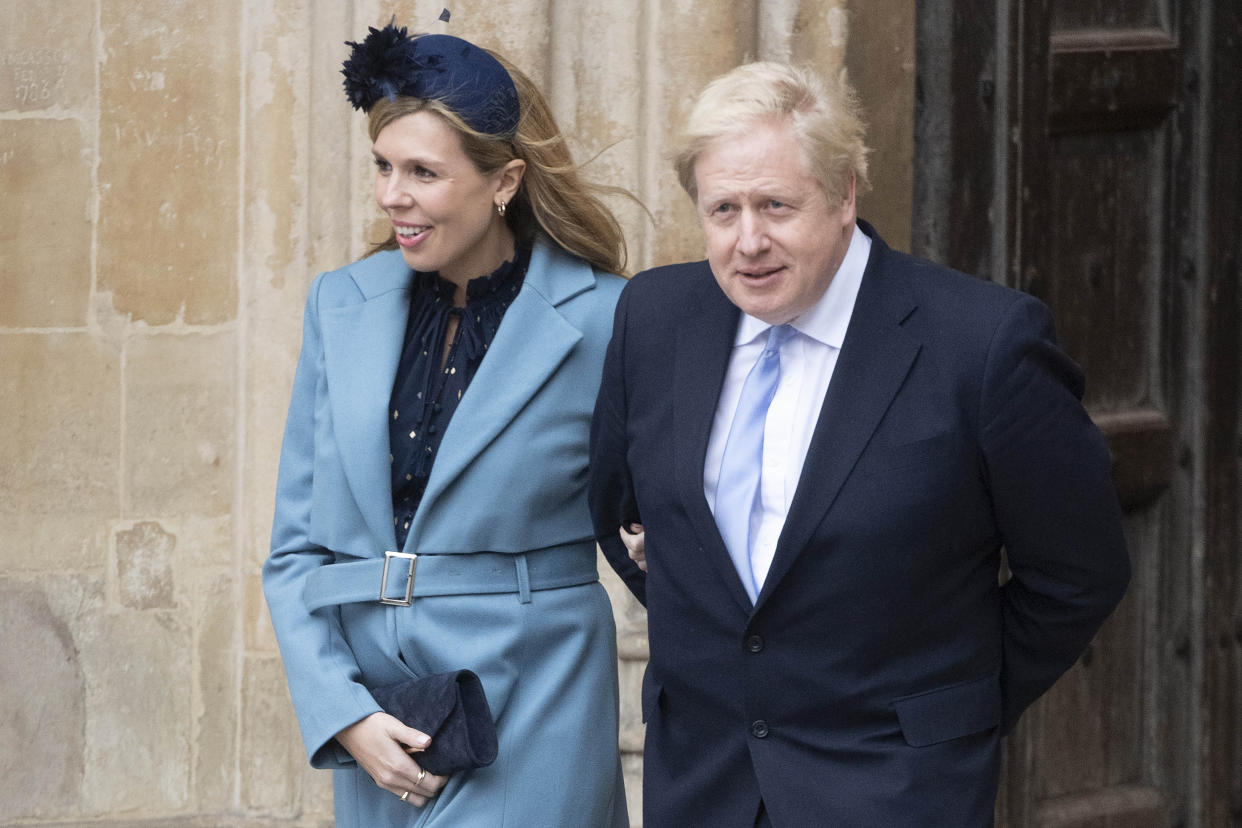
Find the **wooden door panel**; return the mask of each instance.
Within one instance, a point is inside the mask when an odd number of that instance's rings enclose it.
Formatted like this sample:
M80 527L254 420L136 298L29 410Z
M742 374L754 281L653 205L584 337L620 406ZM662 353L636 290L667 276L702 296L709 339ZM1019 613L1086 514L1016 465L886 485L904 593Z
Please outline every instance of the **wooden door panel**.
M1169 19L1170 8L1168 0L1053 0L1050 10L1050 30L1055 33L1078 29L1116 29L1140 27L1156 27Z
M1108 439L1112 462L1113 475L1122 509L1128 512L1142 510L1152 505L1171 483L1174 462L1172 425L1165 413L1154 409L1132 408L1127 410L1095 415L1094 420Z
M1141 593L1129 593L1077 663L1055 686L1032 713L1027 733L1043 758L1054 760L1040 763L1039 783L1033 792L1041 807L1065 798L1077 799L1122 787L1138 785L1142 779L1142 657L1134 643L1142 638L1143 606ZM1132 538L1141 537L1146 527L1140 525L1128 533Z
M1220 0L919 0L914 251L1040 296L1053 308L1062 345L1086 370L1086 406L1108 440L1134 573L1129 592L1080 661L1026 714L1007 741L997 820L1003 828L1242 827L1242 419L1242 50L1242 2Z
M1166 579L1168 564L1182 562L1184 522L1176 506L1174 379L1168 374L1165 300L1177 286L1169 269L1173 202L1172 135L1181 57L1177 38L1164 27L1168 9L1150 0L1095 2L1054 0L1025 6L1025 35L1038 41L1023 43L1021 200L1016 254L1019 287L1045 300L1054 312L1062 345L1082 366L1088 381L1084 402L1108 438L1134 569L1131 590L1075 667L1034 707L1021 735L1025 754L1012 770L1032 775L1024 801L1008 815L1014 824L1079 828L1168 825L1174 805L1153 770L1162 735L1181 724L1175 712L1165 715L1157 706L1179 701L1165 693L1164 673L1178 672L1176 646L1165 637L1185 618L1186 597L1179 581Z
M1036 823L1043 828L1161 828L1168 824L1168 817L1158 794L1150 788L1140 787L1119 787L1099 794L1067 798L1040 808Z
M1159 124L1176 102L1179 61L1177 45L1167 32L1157 29L1131 29L1081 29L1055 32L1050 38L1051 85L1048 116L1050 131L1121 129Z
M1024 289L1045 300L1054 312L1061 344L1081 365L1087 378L1085 404L1095 412L1152 404L1159 399L1153 388L1160 378L1153 375L1153 357L1160 340L1157 313L1162 288L1164 237L1162 222L1165 183L1162 170L1167 147L1161 130L1141 130L1105 135L1078 133L1053 136L1044 173L1049 205L1046 224L1033 226Z

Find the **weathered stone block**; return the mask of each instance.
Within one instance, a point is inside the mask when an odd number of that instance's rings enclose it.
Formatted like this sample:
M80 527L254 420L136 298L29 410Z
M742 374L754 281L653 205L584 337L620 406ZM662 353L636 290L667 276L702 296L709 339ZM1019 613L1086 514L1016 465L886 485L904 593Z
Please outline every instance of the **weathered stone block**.
M644 169L643 142L647 127L644 121L642 80L637 74L594 71L599 55L641 55L646 37L642 17L626 4L595 4L586 15L578 5L552 3L550 7L552 38L546 57L535 58L544 68L547 80L541 87L554 112L558 123L586 179L600 185L618 187L638 196L646 178L657 171ZM646 260L654 229L638 201L616 194L602 197L623 227L630 271ZM657 162L658 174L667 174L665 163Z
M159 326L181 318L189 324L216 324L236 317L236 259L239 137L238 132L240 4L205 3L188 0L104 0L100 4L104 57L100 81L100 206L98 280L101 290L111 291L116 312Z
M315 190L321 178L342 179L345 168L340 152L332 162L310 172L307 165L313 144L320 140L316 130L306 128L311 112L309 76L325 62L321 53L307 48L312 20L303 3L278 0L252 6L247 13L246 119L245 233L243 278L280 287L290 275L304 275L306 264L308 190ZM330 106L336 110L338 124L347 118L348 108L338 82L334 87ZM342 43L339 50L342 58L346 50Z
M119 510L118 486L120 401L119 356L84 332L45 334L0 334L0 422L5 423L5 439L0 442L0 570L48 570L103 566L107 547L96 539L105 521Z
M310 275L304 274L281 289L256 284L254 291L259 309L252 305L245 337L248 358L245 395L246 441L243 450L246 461L242 476L246 496L244 514L237 517L245 522L243 564L248 572L257 572L268 555L281 442L301 337L301 309Z
M333 824L332 773L313 768L303 760L299 774L299 782L301 790L301 805L302 819L310 824Z
M76 645L66 621L50 606L39 586L0 580L0 640L0 743L6 746L0 754L0 822L24 818L46 818L68 813L76 809L84 770L85 685Z
M73 120L38 120L0 120L0 202L0 295L6 297L0 305L0 327L72 327L85 325L91 281L90 164L81 122Z
M547 24L549 0L511 0L503 4L482 0L459 0L452 5L452 20L444 29L434 20L437 13L430 5L423 4L424 11L397 11L412 30L431 31L445 31L499 51L515 63L542 88L546 88L551 70L547 58L553 36ZM380 22L387 22L389 12L385 10L375 19Z
M616 574L602 553L597 553L597 564L601 582L609 595L616 623L619 656L623 659L647 659L648 653L646 611Z
M257 571L244 573L244 604L243 608L245 645L248 651L271 653L279 652L262 588L261 572Z
M858 213L874 225L893 249L909 250L911 242L914 178L915 34L915 7L906 0L870 0L865 3L852 3L849 13L849 33L845 47L845 64L851 81L859 94L868 128L867 142L872 151L869 160L872 191L859 199Z
M707 82L740 63L754 59L755 0L713 4L710 14L700 4L689 2L666 3L660 8L659 43L678 43L678 49L648 48L644 116L650 124L647 135L648 149L644 156L650 159L646 174L651 177L641 194L654 215L659 232L650 250L654 264L703 258L704 246L692 203L681 188L665 159L682 127L694 99Z
M632 828L642 828L642 756L627 755L622 757L622 766L624 779L629 820Z
M188 805L192 758L190 634L182 615L165 611L105 613L80 628L79 639L84 673L87 677L86 758L82 796L86 813L169 813L184 809Z
M212 516L229 514L233 503L234 431L236 351L234 334L228 331L201 335L158 334L135 337L127 346L126 375L126 438L128 450L124 463L130 509L133 513Z
M199 688L194 707L196 743L194 797L200 814L230 810L234 800L234 760L237 745L236 726L238 718L235 631L237 615L233 595L233 578L229 573L197 577L191 599Z
M119 592L122 604L133 609L174 608L172 568L170 558L176 546L176 536L166 531L158 522L144 521L136 524L130 529L116 532L115 537Z
M177 535L177 550L172 560L174 576L177 586L177 599L179 606L190 603L186 595L186 589L193 590L199 586L188 578L197 578L199 570L209 570L208 577L218 573L222 567L231 567L233 563L233 521L230 513L218 516L188 516L162 522L166 530Z
M0 32L0 110L32 111L53 108L74 108L87 106L94 92L94 52L89 47L95 14L93 0L64 0L53 7L21 0L0 0L0 19L5 20Z
M640 754L643 748L645 733L645 727L642 721L641 701L642 681L646 666L646 661L624 659L619 661L619 694L620 698L619 715L620 720L619 737L620 749L624 752Z
M283 667L278 657L270 656L246 657L242 682L241 799L243 807L257 811L290 815L296 813L300 807L299 781L308 765L288 693Z

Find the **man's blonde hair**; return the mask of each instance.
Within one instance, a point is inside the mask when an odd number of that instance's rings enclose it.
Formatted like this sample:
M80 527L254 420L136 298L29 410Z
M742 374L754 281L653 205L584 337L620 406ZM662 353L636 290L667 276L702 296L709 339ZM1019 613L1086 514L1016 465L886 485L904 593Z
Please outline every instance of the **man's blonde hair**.
M836 205L843 202L851 173L855 181L857 195L869 190L865 128L861 119L856 94L842 76L834 83L825 83L810 69L774 62L757 62L739 66L712 81L699 95L690 114L673 161L680 183L691 198L697 200L696 161L704 149L715 140L742 134L758 122L788 120L803 151L807 163L831 204Z

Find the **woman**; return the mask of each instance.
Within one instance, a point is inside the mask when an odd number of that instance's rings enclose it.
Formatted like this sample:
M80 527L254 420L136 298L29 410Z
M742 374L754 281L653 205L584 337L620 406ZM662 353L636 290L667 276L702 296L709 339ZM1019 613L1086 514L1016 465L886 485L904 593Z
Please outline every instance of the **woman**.
M354 46L344 71L350 102L367 112L376 165L375 196L393 231L373 256L315 279L307 302L303 341L282 450L271 554L264 567L264 587L311 764L333 769L337 824L367 826L619 826L628 824L617 747L615 632L608 598L599 584L585 492L589 423L616 300L625 247L616 220L582 185L545 101L525 76L490 53L454 36L412 36L390 24ZM371 691L397 681L465 669L480 676L496 724L499 754L492 765L438 777L418 764L429 737L381 710Z

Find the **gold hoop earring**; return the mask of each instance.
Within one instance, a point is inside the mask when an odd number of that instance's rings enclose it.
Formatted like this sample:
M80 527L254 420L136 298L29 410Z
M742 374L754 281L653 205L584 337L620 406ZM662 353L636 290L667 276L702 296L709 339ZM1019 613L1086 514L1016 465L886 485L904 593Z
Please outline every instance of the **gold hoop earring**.
M499 216L503 218L506 213L506 209L507 205L505 201L501 201L496 205L496 209Z

